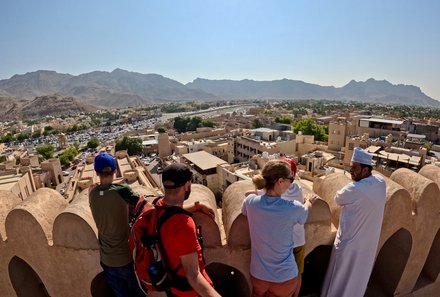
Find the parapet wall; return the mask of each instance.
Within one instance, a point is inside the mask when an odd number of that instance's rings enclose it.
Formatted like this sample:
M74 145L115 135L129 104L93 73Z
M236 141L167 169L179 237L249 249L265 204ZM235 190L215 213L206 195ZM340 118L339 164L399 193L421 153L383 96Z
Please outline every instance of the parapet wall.
M82 191L69 205L58 192L42 187L24 201L10 195L0 194L0 255L0 296L52 296L56 297L83 296L109 296L99 263L99 250L97 242L97 231L89 209L87 190ZM382 229L376 261L365 296L436 296L440 290L440 280L438 276L440 271L440 168L428 165L422 168L419 174L405 169L396 170L386 181L387 198ZM246 191L253 189L251 181L239 181L228 187L223 196L223 209L213 219L201 213L195 213L194 218L198 224L202 225L207 269L217 288L223 296L250 296L249 269L251 245L246 217L241 214L241 205ZM315 181L314 191L323 198L314 204L306 224L306 254L308 258L303 284L306 288L310 276L324 271L339 222L340 209L333 201L334 194L351 180L343 175L333 174ZM185 203L192 204L197 200L216 209L215 196L206 186L193 184L191 196ZM151 196L158 195L153 189L137 186L134 191ZM313 284L318 290L320 284Z

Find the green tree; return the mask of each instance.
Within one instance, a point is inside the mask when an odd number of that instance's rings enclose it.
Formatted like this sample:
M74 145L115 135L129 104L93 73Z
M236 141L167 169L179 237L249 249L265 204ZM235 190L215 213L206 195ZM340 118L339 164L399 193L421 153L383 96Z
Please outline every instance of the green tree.
M77 141L76 140L73 144L73 145L78 152L80 149L80 143Z
M123 150L127 150L127 152L130 156L135 155L139 155L142 151L142 140L139 138L129 138L125 136L124 138L117 141L115 147L116 151Z
M9 143L15 141L16 139L11 133L7 133L7 134L1 137L0 138L0 142L3 143Z
M214 127L214 123L212 121L204 119L203 121L202 119L201 126L202 127Z
M166 132L165 128L161 127L160 127L156 130L160 133L165 133Z
M293 126L294 132L297 133L300 131L305 135L313 135L315 136L315 140L320 141L327 141L328 137L328 127L321 125L317 124L317 123L310 119L306 119L302 120L299 120L294 122L292 126Z
M263 124L260 119L257 118L253 120L252 125L254 129L261 128L259 127L263 127Z
M36 131L32 134L32 138L39 138L41 136L41 132L42 131L38 130Z
M87 147L93 149L98 147L99 145L100 144L98 139L94 137L90 139L87 143Z
M279 115L281 116L277 116L274 121L277 123L287 124L291 124L292 120L288 115Z
M62 166L63 165L69 166L71 163L71 162L68 156L68 155L62 154L58 156L58 157Z
M197 131L195 130L199 127L201 127L202 119L201 117L196 117L198 116L190 118L190 119L187 125L187 131Z
M76 146L70 146L66 149L65 149L63 153L58 156L59 160L60 158L60 163L63 165L70 165L71 163L75 158L78 154L78 150L74 147Z
M30 137L29 134L23 133L22 133L18 135L17 138L18 141L21 142L24 140L29 138Z
M175 118L174 117L174 121L173 128L179 133L183 133L187 131L187 127L189 120L189 118L187 117L183 117L179 116Z
M50 144L46 144L41 146L40 146L36 148L36 150L38 153L38 154L42 155L44 159L49 159L53 157L54 153L54 146Z
M53 127L51 126L48 126L44 127L44 130L43 135L46 136L47 136L54 133L55 131Z

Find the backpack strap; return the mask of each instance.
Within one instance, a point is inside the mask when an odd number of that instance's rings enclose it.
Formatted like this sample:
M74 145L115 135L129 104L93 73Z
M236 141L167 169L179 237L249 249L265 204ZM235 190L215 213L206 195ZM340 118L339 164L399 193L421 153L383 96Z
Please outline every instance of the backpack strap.
M157 235L159 240L161 241L160 232L161 228L166 221L176 214L182 214L187 216L192 217L191 213L186 211L180 207L172 206L157 206L156 203L159 198L154 200L153 205L158 209L165 210L159 217L157 223ZM172 287L173 287L181 291L188 291L193 290L192 286L189 283L186 277L177 275L177 273L182 267L181 261L176 268L170 270L169 272L171 276L172 280ZM166 256L166 251L164 251L162 256Z
M144 207L148 202L146 199L143 199L140 204L135 213L131 219L129 223L129 227L131 228L136 220L138 218L142 211Z

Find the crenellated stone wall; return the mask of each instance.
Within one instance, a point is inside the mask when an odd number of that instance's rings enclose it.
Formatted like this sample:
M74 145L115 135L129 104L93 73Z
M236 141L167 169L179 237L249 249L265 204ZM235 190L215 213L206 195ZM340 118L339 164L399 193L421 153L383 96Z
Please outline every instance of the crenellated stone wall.
M70 204L56 191L42 187L23 201L13 196L0 194L0 296L51 296L55 297L84 296L110 296L99 263L99 248L97 242L97 230L89 209L87 189L76 195ZM387 194L383 225L377 253L377 257L366 295L375 297L388 296L437 296L440 291L440 168L429 165L422 168L419 173L404 169L397 170L386 180ZM241 214L241 206L246 191L254 189L251 181L239 181L229 186L223 196L223 207L213 219L201 213L195 213L194 218L202 227L208 273L223 296L250 296L249 275L250 251L251 246L246 217ZM315 180L313 190L322 198L314 204L306 224L306 265L303 280L304 294L317 293L328 261L329 253L338 227L340 210L333 200L335 192L350 182L349 178L341 174L333 174ZM198 201L216 209L215 195L205 186L193 184L190 198L184 203L191 204ZM159 194L156 190L137 185L133 189L152 198ZM164 296L156 293L151 296ZM304 193L309 191L303 186Z

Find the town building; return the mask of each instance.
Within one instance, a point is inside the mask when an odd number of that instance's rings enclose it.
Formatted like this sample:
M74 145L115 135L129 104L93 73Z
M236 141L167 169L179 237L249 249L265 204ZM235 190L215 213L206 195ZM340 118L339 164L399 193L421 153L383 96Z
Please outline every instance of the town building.
M182 163L188 164L193 170L194 175L193 180L196 183L202 184L206 186L215 193L222 193L222 185L219 178L218 171L218 166L224 164L229 164L224 160L219 158L205 151L200 151L198 152L184 154L181 156L180 161Z

